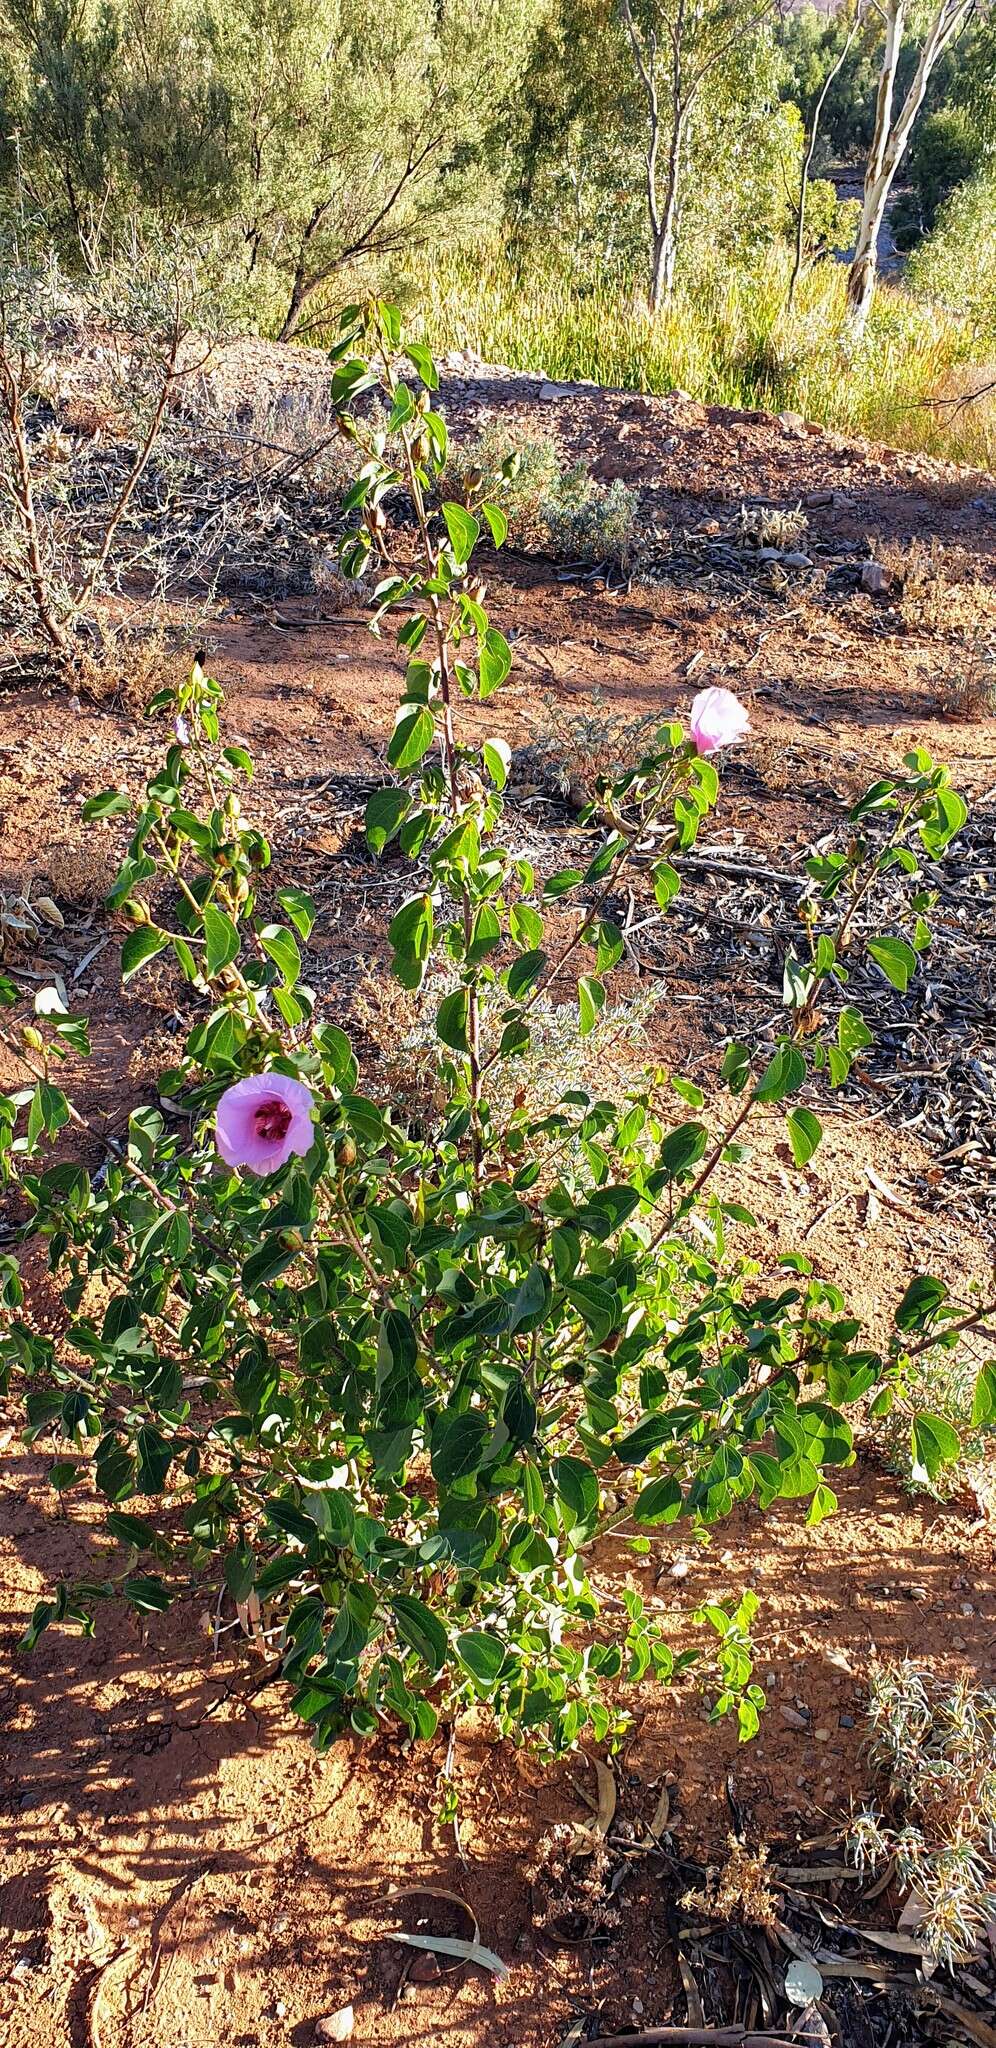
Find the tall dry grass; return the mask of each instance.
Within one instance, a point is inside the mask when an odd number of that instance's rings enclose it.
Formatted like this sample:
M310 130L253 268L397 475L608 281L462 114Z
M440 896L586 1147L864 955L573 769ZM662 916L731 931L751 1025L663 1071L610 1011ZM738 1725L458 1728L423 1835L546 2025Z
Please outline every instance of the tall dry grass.
M533 269L520 273L501 252L474 259L439 256L429 272L407 282L436 351L467 347L489 361L542 372L559 381L588 380L607 386L661 393L679 386L705 402L800 413L809 419L894 446L940 454L987 469L996 469L996 393L989 392L967 404L941 403L987 381L964 322L893 283L881 283L865 337L858 345L846 334L844 267L824 262L804 278L791 315L786 310L788 255L772 248L751 272L718 272L654 316L638 296L608 285L579 291L564 276Z

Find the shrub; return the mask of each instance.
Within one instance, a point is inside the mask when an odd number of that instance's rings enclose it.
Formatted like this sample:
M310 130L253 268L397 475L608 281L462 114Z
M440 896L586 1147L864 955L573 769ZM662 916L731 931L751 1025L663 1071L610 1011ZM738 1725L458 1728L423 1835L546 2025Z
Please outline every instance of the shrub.
M99 1603L118 1594L145 1616L205 1583L230 1601L320 1745L396 1723L425 1738L465 1701L487 1700L500 1730L556 1748L616 1735L624 1717L620 1681L667 1677L681 1665L636 1593L610 1633L589 1568L600 1535L718 1522L739 1501L803 1500L814 1523L835 1507L827 1471L854 1458L846 1409L866 1396L907 1413L918 1458L934 1472L959 1448L955 1432L916 1401L916 1358L985 1319L924 1275L905 1292L886 1351L871 1350L839 1294L794 1253L769 1277L736 1252L736 1230L751 1223L741 1137L753 1118L783 1117L798 1166L819 1146L822 1127L801 1091L845 1084L872 1036L845 993L851 961L867 954L894 988L905 989L929 936L921 858L937 861L967 816L945 773L918 750L852 807L841 846L808 861L800 909L805 948L785 961L783 1029L763 1052L735 1041L716 1055L730 1107L707 1124L700 1089L684 1080L612 1094L572 1085L550 1109L492 1085L503 1065L528 1059L543 1004L570 1004L582 1039L595 1031L624 942L615 909L630 872L645 871L663 912L679 889L681 859L720 792L714 749L744 729L730 692L707 691L693 704L692 739L672 723L597 798L604 830L583 865L540 877L515 848L501 809L511 750L481 717L513 665L471 559L486 527L500 546L506 523L484 480L471 505L429 503L447 453L431 355L409 342L419 388L405 380L399 315L377 301L344 315L332 393L358 457L343 569L376 574L374 626L394 614L407 665L384 781L367 803L368 843L416 862L412 892L388 925L395 975L412 992L445 969L435 1020L444 1120L426 1131L366 1092L346 1034L318 1016L302 961L316 907L289 881L275 891L279 920L256 907L270 848L242 813L249 756L221 739L221 690L198 667L160 709L174 724L165 760L139 804L111 904L125 923L122 975L171 956L196 1008L177 1069L161 1078L161 1108L134 1109L126 1142L95 1176L52 1141L83 1122L56 1079L61 1056L87 1052L86 1025L44 990L32 1021L3 1034L32 1081L0 1101L0 1162L15 1175L64 1295L65 1326L40 1332L26 1309L16 1260L2 1261L0 1363L25 1403L28 1440L53 1444L52 1484L69 1504L76 1490L100 1501L106 1542L86 1578L61 1582L37 1605L25 1644L55 1622L91 1627ZM712 1709L752 1733L763 1698L750 1676L750 1593L700 1611L716 1637L721 1689ZM880 930L873 908L881 879L906 884L907 908L888 890L902 929ZM354 402L380 384L390 408L387 436L368 429ZM391 533L382 504L405 485L415 532ZM92 822L133 810L112 790L89 802ZM996 1373L986 1368L976 1391L981 1414L996 1412ZM463 700L474 704L474 738L457 722Z
M508 537L522 547L542 544L547 531L546 506L555 506L564 510L583 501L589 486L582 464L565 470L561 451L553 435L535 435L521 422L492 419L483 424L479 433L467 442L449 444L446 466L438 484L443 495L474 498L484 477L491 478L495 496L508 522Z
M851 1818L847 1847L860 1870L895 1858L897 1880L913 1895L915 1937L940 1961L952 1964L968 1959L996 1906L996 1692L973 1688L966 1678L951 1687L932 1682L909 1660L874 1668L870 1688L871 1757L879 1772L881 1795Z
M506 520L508 536L518 543L552 555L555 559L595 565L603 563L627 573L634 565L639 551L638 497L618 479L606 487L597 486L580 463L565 470L557 443L550 435L536 436L520 425L509 430L499 421L491 421L469 444L451 445L439 487L443 494L454 488L466 502L479 492L484 477L490 478L494 498Z
M71 674L92 658L92 639L102 630L101 600L137 560L148 566L148 548L130 529L137 496L179 384L192 373L190 322L178 257L162 270L154 260L136 266L124 302L114 313L117 360L102 389L90 394L82 431L110 429L122 452L106 486L95 490L86 457L78 462L76 440L56 423L51 399L59 384L58 364L70 340L81 338L89 322L103 327L108 313L102 293L83 294L71 287L54 260L36 261L24 240L0 248L0 595L10 627L23 645L42 647L53 665Z

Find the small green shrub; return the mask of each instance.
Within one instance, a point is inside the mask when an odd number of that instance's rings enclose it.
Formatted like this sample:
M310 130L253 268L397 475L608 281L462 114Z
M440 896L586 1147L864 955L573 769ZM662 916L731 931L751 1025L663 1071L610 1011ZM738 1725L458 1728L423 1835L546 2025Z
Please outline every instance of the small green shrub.
M914 1935L939 1961L950 1964L966 1961L996 1908L996 1692L973 1688L966 1678L949 1687L929 1679L909 1660L874 1668L870 1688L871 1758L879 1773L880 1789L875 1800L851 1817L847 1847L859 1869L873 1869L894 1857L899 1883L909 1891L916 1914Z

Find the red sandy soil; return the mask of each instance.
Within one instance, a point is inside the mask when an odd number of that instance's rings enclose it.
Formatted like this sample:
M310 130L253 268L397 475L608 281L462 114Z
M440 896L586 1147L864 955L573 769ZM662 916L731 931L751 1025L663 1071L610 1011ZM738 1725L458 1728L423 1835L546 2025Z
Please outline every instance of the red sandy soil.
M557 1947L534 1928L529 1874L545 1827L583 1814L595 1777L581 1756L547 1773L476 1726L457 1729L454 1751L465 1865L436 1819L445 1751L347 1743L318 1759L232 1633L214 1650L208 1602L190 1599L143 1633L128 1615L101 1617L95 1641L49 1632L29 1661L11 1653L29 1610L54 1575L85 1568L93 1540L85 1509L62 1514L44 1478L47 1456L18 1447L11 1411L0 1480L2 1921L9 1938L0 1963L0 2032L16 2048L231 2048L312 2041L315 2020L353 2001L356 2042L475 2048L555 2048L577 2014L598 2014L603 2032L685 2016L660 1868L647 1859L622 1888L620 1925L606 1944ZM739 1513L700 1551L666 1533L643 1559L609 1548L598 1566L603 1588L639 1583L681 1635L696 1601L748 1584L761 1595L757 1666L771 1701L757 1740L740 1750L727 1723L710 1725L695 1685L640 1688L618 1772L621 1817L647 1823L669 1783L672 1829L683 1856L721 1859L729 1825L727 1772L752 1838L790 1846L828 1833L869 1785L862 1713L871 1658L911 1653L930 1673L996 1684L996 1573L984 1493L969 1487L949 1506L909 1496L867 1448L839 1485L840 1513L812 1531L793 1506ZM950 763L965 793L992 806L996 721L953 724L941 715L936 677L949 655L944 620L932 634L905 631L895 611L859 591L839 601L675 585L621 595L557 582L552 565L511 559L492 575L492 616L514 635L517 663L503 721L515 738L582 706L597 688L619 716L681 710L692 688L724 681L749 699L755 733L728 779L716 826L778 863L834 822L830 790L845 797L921 743ZM382 891L356 877L334 779L378 775L397 696L398 658L351 616L324 616L321 597L220 605L207 623L212 667L228 690L228 729L257 755L253 808L274 842L274 867L313 888L323 908L308 969L330 1017L344 1018L357 980L382 954ZM993 598L996 484L942 465L865 448L760 416L592 393L540 402L533 387L477 383L444 392L458 422L499 400L539 418L597 469L642 485L663 523L694 526L752 494L788 504L825 487L848 492L850 509L813 508L811 527L842 539L939 535L965 552L959 570ZM176 989L163 977L120 991L116 936L99 906L117 844L81 826L85 797L113 782L137 792L161 753L161 737L124 708L83 703L33 682L0 699L0 892L35 874L53 889L67 922L12 963L27 992L58 971L92 1021L96 1054L74 1091L98 1130L118 1132L174 1045ZM799 1244L880 1329L913 1270L926 1267L962 1284L992 1270L992 1224L972 1205L936 1206L933 1154L870 1099L834 1117L807 1173L789 1174L774 1128L757 1139L750 1183L762 1263ZM389 1891L416 1884L443 1886L464 1897L511 1973L499 1986L476 1969L407 1983ZM653 1030L658 1054L707 1080L715 1062L692 949L664 984ZM315 374L307 358L249 344L236 367L254 380ZM406 1924L464 1933L457 1910L431 1898L405 1903ZM40 1321L58 1311L38 1284Z

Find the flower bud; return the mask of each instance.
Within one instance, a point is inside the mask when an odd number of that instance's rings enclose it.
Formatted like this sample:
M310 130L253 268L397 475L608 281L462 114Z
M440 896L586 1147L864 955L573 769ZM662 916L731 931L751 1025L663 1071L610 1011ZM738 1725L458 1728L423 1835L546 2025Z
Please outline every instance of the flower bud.
M355 1165L358 1157L356 1142L350 1134L343 1134L336 1142L334 1148L334 1157L336 1165L341 1169L349 1168Z

